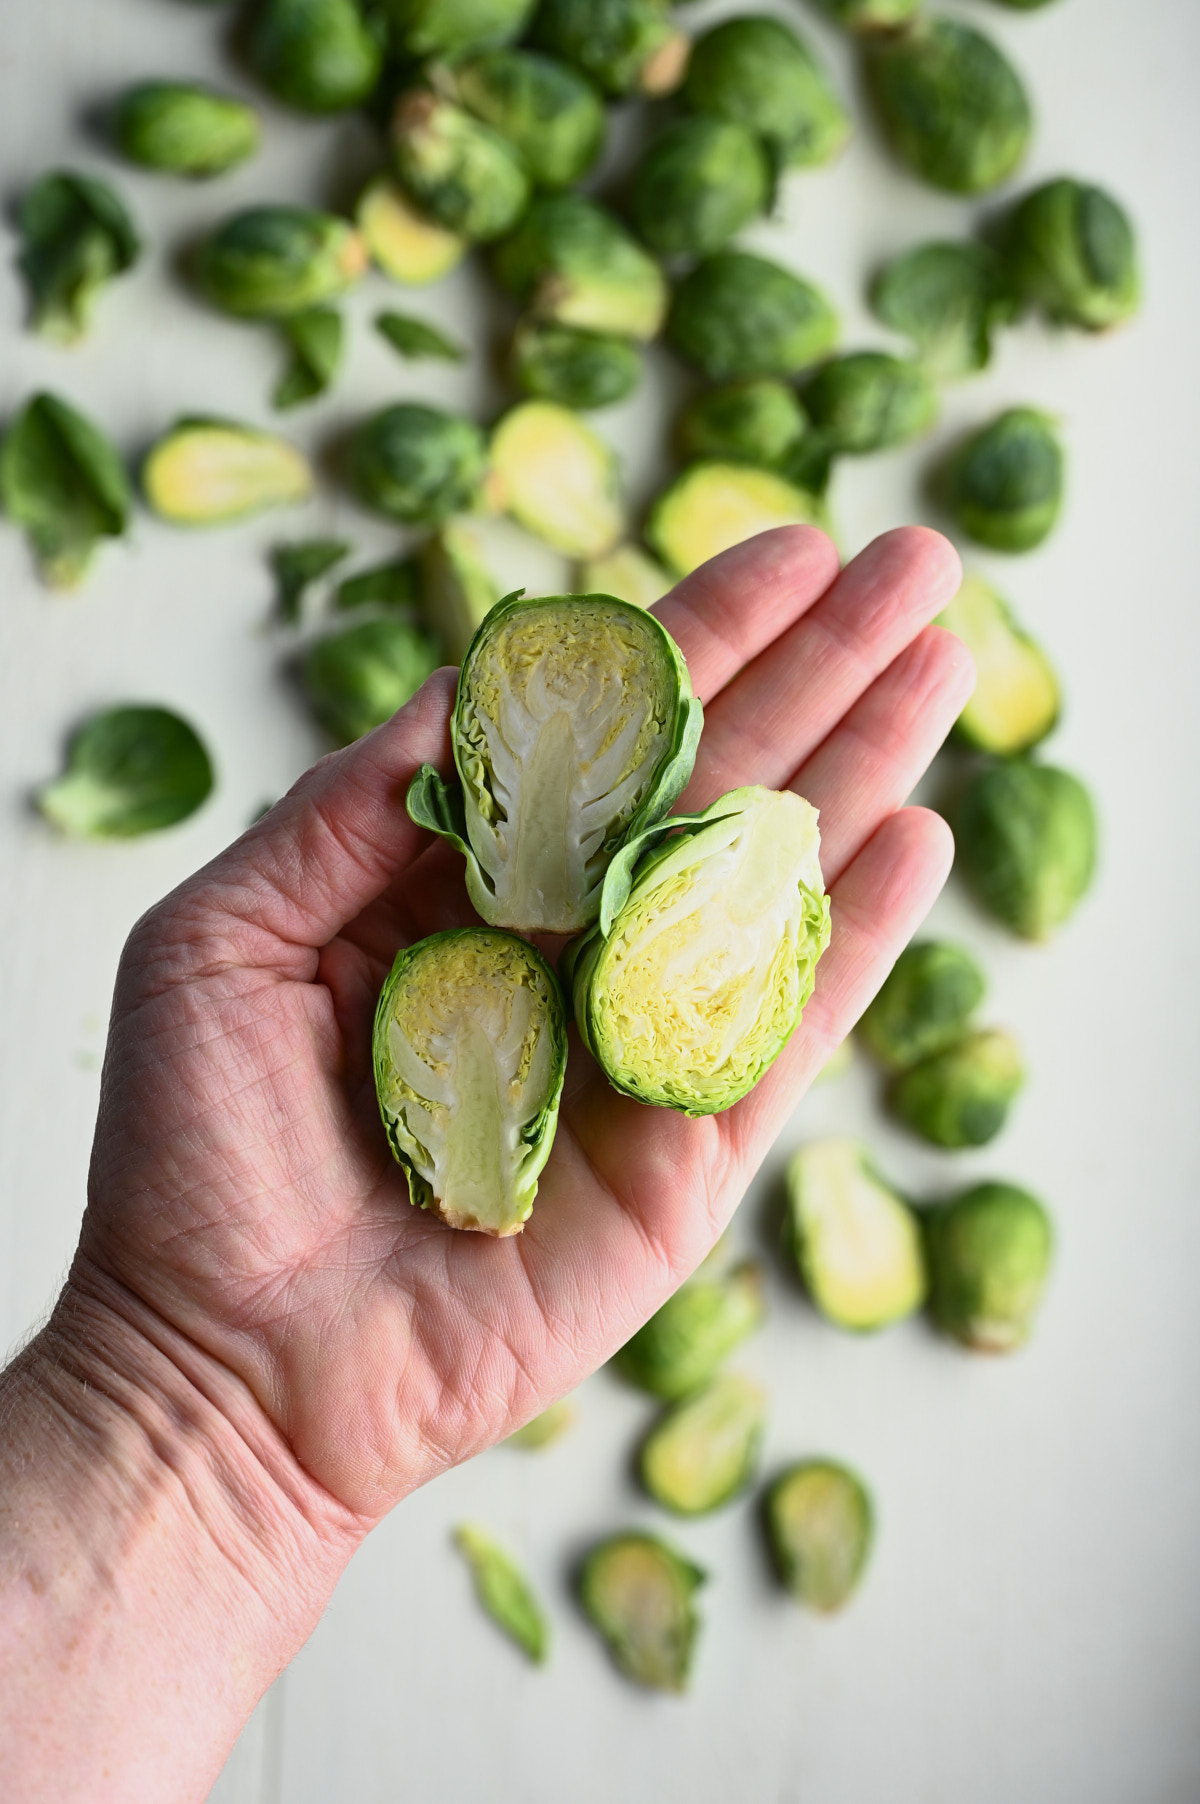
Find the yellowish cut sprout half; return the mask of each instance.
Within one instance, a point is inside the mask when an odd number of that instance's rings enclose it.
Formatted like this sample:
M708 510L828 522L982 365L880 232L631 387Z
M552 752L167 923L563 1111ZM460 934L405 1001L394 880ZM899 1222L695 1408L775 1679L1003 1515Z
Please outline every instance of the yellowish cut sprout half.
M788 1166L789 1226L796 1259L814 1304L830 1319L848 1329L865 1331L880 1328L910 1315L923 1303L926 1291L925 1265L919 1223L914 1213L874 1170L864 1148L851 1140L831 1139L809 1143L794 1155Z
M528 529L568 556L587 560L603 555L623 536L624 522L615 455L604 439L572 410L548 401L529 400L512 408L497 425L492 440L493 489L500 506Z

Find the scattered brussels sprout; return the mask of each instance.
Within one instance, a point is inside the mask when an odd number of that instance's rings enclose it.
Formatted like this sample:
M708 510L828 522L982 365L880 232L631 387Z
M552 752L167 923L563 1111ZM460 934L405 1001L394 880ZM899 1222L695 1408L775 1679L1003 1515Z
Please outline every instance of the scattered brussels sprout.
M420 584L416 560L408 558L370 567L342 580L335 591L334 607L342 612L369 606L382 606L391 608L415 606L420 596Z
M868 33L876 31L889 31L907 24L919 11L924 0L815 0L821 9L838 23L857 33Z
M637 93L654 96L674 91L683 76L689 48L688 40L672 21L670 0L541 0L534 17L529 40L537 47L581 68L606 94L617 98Z
M681 654L654 616L605 596L560 596L521 600L518 595L491 609L463 661L450 732L460 783L447 786L429 764L418 773L409 792L408 810L417 823L449 838L466 857L467 895L483 920L525 931L574 933L597 917L604 874L621 844L665 815L690 778L703 719Z
M764 14L726 19L700 35L693 43L682 93L685 104L694 111L741 125L764 140L777 166L814 166L827 163L843 149L851 130L850 116L806 42L783 21Z
M809 418L794 389L780 380L760 379L726 384L700 393L686 406L677 423L675 434L676 447L683 461L706 460L750 464L768 468L777 464L809 431Z
M273 434L221 420L186 419L179 422L152 447L142 467L142 487L149 505L160 517L180 525L213 525L232 521L276 506L305 499L312 489L312 472L303 455L285 440Z
M133 267L142 249L134 226L119 196L107 183L70 171L54 171L40 178L22 197L17 210L17 228L23 242L18 262L31 296L31 329L48 339L64 344L78 341L87 332L94 296L109 280Z
M389 1144L406 1177L413 1205L434 1211L452 1227L503 1237L519 1233L533 1208L538 1179L553 1144L566 1062L567 1027L561 994L553 972L530 943L494 928L474 927L435 935L399 952L380 996L373 1035L376 1088Z
M821 877L816 809L794 793L751 787L732 790L699 815L668 820L628 841L605 876L598 925L566 949L563 967L581 1037L615 1088L642 1101L701 1117L727 1109L749 1092L778 1056L798 1024L830 933L830 908Z
M860 1020L858 1034L871 1053L889 1070L899 1071L960 1041L984 997L987 983L976 961L964 948L947 941L913 941L901 953L886 980Z
M958 737L973 748L1000 757L1011 757L1030 750L1046 737L1058 721L1061 703L1059 685L1052 666L1037 643L1021 629L1007 603L981 577L968 575L951 603L936 622L960 638L970 650L976 667L976 687L955 725Z
M739 1494L750 1484L757 1468L765 1419L766 1396L760 1386L743 1376L720 1376L703 1390L671 1407L643 1443L639 1461L640 1476L647 1491L661 1506L682 1516L710 1513Z
M501 284L535 315L587 331L616 334L644 342L658 335L669 299L664 278L657 265L608 211L582 195L550 195L535 199L517 230L495 251L494 267Z
M366 249L360 234L346 221L332 215L298 207L272 206L247 209L233 215L208 239L199 256L199 280L208 300L221 310L242 318L281 318L304 312L338 297L360 279L366 267Z
M831 360L803 386L802 397L809 418L830 451L836 455L863 455L905 443L929 431L938 417L938 396L931 379L920 364L884 353L869 351L849 354Z
M315 717L339 745L347 745L386 721L411 698L442 661L439 648L427 634L398 619L380 618L364 621L319 638L307 649L300 668L303 685Z
M296 623L300 618L304 596L308 588L349 555L350 547L345 541L330 539L315 539L278 545L271 552L271 561L278 585L278 611L280 619L288 623Z
M1122 324L1136 312L1141 298L1136 238L1128 215L1105 190L1063 177L1039 187L1017 204L1006 223L1004 247L1009 271L1022 300L1044 312L1051 321L1095 332Z
M908 1317L923 1304L926 1292L925 1264L918 1219L897 1191L886 1182L874 1166L865 1148L848 1139L828 1139L809 1143L792 1156L787 1168L787 1238L804 1284L817 1310L840 1327L859 1332L876 1331Z
M513 336L510 359L511 373L516 386L529 396L554 402L569 408L591 410L616 403L632 393L641 379L643 362L639 348L625 337L584 331L549 320L526 319L519 324Z
M454 1532L455 1543L470 1565L478 1602L495 1623L537 1665L547 1658L549 1635L544 1614L526 1579L507 1553L479 1528L462 1524Z
M113 136L118 149L133 163L167 173L202 178L220 175L255 154L260 144L260 125L253 107L201 84L150 80L126 90L119 100L113 117Z
M1034 123L1029 100L1020 77L995 43L972 27L950 18L925 14L894 34L871 38L864 47L867 85L885 134L893 150L924 182L955 194L978 194L993 190L1013 174L1025 156Z
M957 861L980 902L1018 935L1034 941L1047 939L1069 916L1089 888L1095 872L1097 831L1094 807L1087 789L1073 774L1055 767L1019 761L980 772L967 787L956 818Z
M493 432L491 451L494 491L500 505L526 528L569 556L583 558L602 555L621 538L624 528L617 461L609 444L571 410L547 401L526 400L505 414Z
M462 345L422 319L386 309L375 316L375 325L378 332L401 357L410 360L433 359L452 362L463 362L468 354Z
M371 416L356 432L351 449L351 481L362 501L375 510L406 524L434 524L475 504L487 469L487 447L482 433L471 419L417 403L396 404Z
M586 1615L606 1642L618 1668L629 1678L648 1687L681 1694L687 1687L694 1646L700 1627L692 1595L706 1579L704 1572L656 1537L646 1534L622 1533L600 1542L587 1556L580 1576L580 1599Z
M419 88L400 97L393 116L391 134L394 163L401 184L414 201L440 225L473 243L491 242L510 231L525 210L530 196L530 181L518 153L509 141L463 108L429 90Z
M798 1601L824 1614L841 1610L859 1586L870 1552L874 1536L874 1513L870 1495L861 1479L846 1466L826 1459L810 1459L789 1467L772 1485L766 1498L766 1517L769 1540L781 1580Z
M420 213L388 177L379 177L366 188L356 210L357 223L372 259L389 278L405 286L425 286L440 280L457 266L467 251L467 241Z
M828 521L822 502L778 474L743 464L700 462L685 469L655 501L646 524L646 537L652 548L675 576L683 577L713 557L763 531L786 524L809 524L825 527Z
M526 1451L541 1451L554 1443L573 1426L577 1415L576 1408L568 1397L557 1401L507 1437L504 1444Z
M590 81L576 69L552 57L528 50L496 49L454 64L446 79L457 102L513 143L535 185L554 189L567 188L583 178L597 161L605 140L607 120L604 104Z
M772 173L763 146L749 129L732 122L699 115L677 119L661 130L649 144L633 174L630 200L633 223L643 242L659 257L703 255L719 249L750 221L766 212L772 193Z
M501 43L520 35L533 8L533 0L387 0L386 10L396 38L396 48L415 58L445 55L475 48L482 44Z
M683 1284L613 1357L613 1366L626 1381L666 1401L675 1401L691 1395L711 1381L725 1360L765 1319L761 1269L749 1259L720 1274L705 1267Z
M1019 306L998 255L987 246L974 242L930 242L899 255L880 272L871 285L869 300L876 317L886 326L910 339L929 372L941 380L952 380L983 370L991 360L993 331L1014 321Z
M273 406L279 410L288 410L318 397L325 392L334 379L341 364L344 346L344 329L342 317L335 309L319 307L291 316L280 323L280 330L290 356L272 397Z
M462 520L449 520L428 539L418 555L420 601L427 623L445 648L451 661L460 665L477 630L501 597L470 526Z
M93 715L70 737L64 774L38 791L37 804L44 817L70 836L99 839L128 838L169 827L193 814L210 795L214 782L212 765L206 747L188 723L166 708L130 705L112 708Z
M373 93L382 71L383 59L380 37L367 23L356 0L262 0L251 20L247 42L249 59L259 79L272 94L294 109L313 114L327 114L360 105Z
M671 590L672 580L665 570L637 545L623 544L604 556L584 563L578 573L579 592L607 594L638 608L651 608Z
M1025 1083L1020 1051L1011 1035L999 1030L978 1030L911 1065L892 1079L887 1094L888 1107L894 1116L929 1143L951 1149L987 1144L1003 1129L1012 1101Z
M39 392L14 418L0 445L0 503L6 516L27 533L45 581L55 588L70 588L82 579L101 538L121 538L128 528L132 500L127 473L116 451L98 427L55 395Z
M1017 553L1035 548L1047 538L1060 516L1064 486L1064 454L1052 419L1030 407L1008 409L969 438L949 466L948 502L959 525L972 539L994 550Z
M974 1350L997 1353L1013 1351L1028 1340L1051 1263L1053 1240L1052 1224L1042 1204L1028 1192L1008 1183L981 1183L926 1214L926 1227L931 1279L931 1311L938 1327Z
M764 376L785 377L794 375L828 354L836 343L838 323L830 304L814 287L775 263L747 252L723 251L698 262L677 288L666 326L666 340L685 359L713 381Z

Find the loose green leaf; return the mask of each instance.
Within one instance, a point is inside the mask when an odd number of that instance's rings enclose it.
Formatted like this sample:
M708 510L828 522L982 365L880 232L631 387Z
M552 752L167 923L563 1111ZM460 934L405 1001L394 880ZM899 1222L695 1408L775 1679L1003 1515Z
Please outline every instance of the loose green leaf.
M402 559L370 567L342 580L337 586L334 597L334 607L339 610L351 610L366 606L403 607L416 605L420 594L416 560Z
M33 330L62 344L77 341L87 330L94 296L107 281L131 268L140 256L140 241L126 208L110 184L72 171L56 171L43 176L22 197L16 219L23 243L18 262L30 289Z
M272 404L279 410L288 410L323 394L335 378L342 359L344 344L344 325L341 315L334 309L317 308L281 321L280 330L290 353L290 359L275 389Z
M455 1530L455 1543L470 1565L479 1602L488 1615L525 1653L535 1664L544 1663L548 1653L548 1629L544 1614L526 1579L507 1553L478 1528L463 1524Z
M280 619L292 624L299 619L305 591L350 553L350 545L343 541L328 538L277 545L271 553L271 560L278 584L278 605Z
M0 501L7 516L26 531L46 581L53 587L69 587L81 580L99 539L125 535L132 505L131 487L125 468L111 443L91 421L53 394L42 393L35 396L14 419L0 447Z
M213 787L213 770L207 749L190 725L173 712L159 707L123 706L95 714L71 737L64 774L38 791L37 804L47 819L69 835L90 838L126 838L166 828L190 816L207 798Z
M414 360L430 358L460 363L466 359L467 351L461 344L419 318L388 310L375 315L375 328L402 358Z

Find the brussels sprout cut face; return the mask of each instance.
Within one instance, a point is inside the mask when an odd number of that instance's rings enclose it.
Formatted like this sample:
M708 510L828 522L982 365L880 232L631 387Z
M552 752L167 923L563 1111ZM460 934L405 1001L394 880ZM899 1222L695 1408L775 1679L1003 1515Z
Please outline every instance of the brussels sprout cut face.
M692 1601L693 1592L704 1582L705 1574L654 1536L630 1533L615 1536L597 1545L586 1558L580 1580L580 1598L586 1614L607 1643L618 1667L626 1676L643 1685L672 1692L685 1691L699 1625Z
M886 1184L872 1166L863 1148L849 1140L825 1140L803 1147L790 1161L787 1174L790 1237L797 1264L815 1306L830 1320L850 1330L869 1331L885 1327L912 1314L924 1301L927 1282L918 1220L899 1195Z
M208 525L224 523L278 505L303 499L312 489L312 473L306 461L287 441L267 433L218 421L183 421L153 446L142 469L143 488L150 506L160 517L181 525Z
M467 241L421 213L388 177L379 177L366 188L357 207L357 222L373 262L395 282L408 286L424 286L439 280L457 266L467 251Z
M566 1059L566 1023L559 987L549 967L526 941L492 929L474 928L438 934L399 953L379 1000L374 1031L374 1065L378 1100L390 1145L407 1178L412 1203L435 1212L451 1226L501 1237L519 1233L532 1208L539 1176L553 1143Z
M511 408L494 430L491 447L493 478L500 505L527 529L570 557L587 558L604 554L624 533L616 457L608 443L569 408L550 401L530 400Z
M767 1528L782 1581L799 1601L823 1613L832 1613L846 1604L861 1579L873 1539L873 1513L870 1496L860 1479L847 1468L829 1460L809 1460L791 1467L774 1483L767 1498Z
M647 539L673 573L682 577L725 550L771 528L793 524L827 525L827 514L820 500L774 472L745 465L712 461L698 463L685 470L655 502L646 526Z
M1038 744L1055 727L1061 706L1057 679L1048 659L1033 639L1021 629L1007 604L982 579L968 575L951 603L936 622L964 641L976 665L976 688L955 725L959 737L974 748L1003 758L1019 754Z
M765 1419L765 1395L761 1387L744 1377L732 1375L717 1379L712 1385L669 1411L643 1444L640 1460L641 1478L650 1495L664 1507L684 1516L709 1513L738 1494L753 1478Z

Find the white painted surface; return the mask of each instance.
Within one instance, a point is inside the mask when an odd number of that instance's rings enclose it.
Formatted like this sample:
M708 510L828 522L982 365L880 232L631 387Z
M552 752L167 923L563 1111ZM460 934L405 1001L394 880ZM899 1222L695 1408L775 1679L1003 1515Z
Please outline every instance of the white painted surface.
M1044 1192L1061 1226L1060 1264L1036 1347L1011 1363L970 1361L911 1324L877 1341L853 1341L821 1325L777 1269L771 1279L772 1323L742 1361L772 1389L769 1461L823 1449L855 1461L876 1487L882 1523L877 1559L860 1601L838 1622L808 1620L770 1591L748 1507L668 1532L713 1571L694 1692L683 1702L641 1696L613 1676L570 1602L570 1564L592 1534L656 1517L627 1478L629 1452L650 1411L602 1375L584 1387L580 1427L542 1457L495 1450L398 1509L350 1569L316 1635L251 1725L213 1795L220 1804L610 1804L673 1800L802 1804L1193 1804L1200 1792L1200 1723L1193 1700L1200 1649L1200 1310L1200 1114L1197 1110L1197 567L1200 562L1200 242L1195 231L1200 15L1179 0L1066 0L1035 14L962 6L1013 49L1043 115L1029 176L1074 170L1112 183L1143 226L1149 291L1142 321L1107 343L1055 337L1030 326L1006 339L993 372L949 396L943 437L1006 402L1036 401L1062 416L1073 462L1069 514L1043 552L989 567L1064 668L1070 708L1052 753L1092 781L1104 807L1104 872L1094 897L1051 951L1015 946L949 893L934 918L981 948L993 978L989 1015L1021 1032L1034 1076L1004 1138L978 1156L939 1158L882 1124L866 1069L812 1095L773 1154L734 1231L757 1245L787 1147L814 1131L867 1131L886 1169L920 1195L978 1173L1009 1175ZM209 536L182 537L141 516L132 546L108 551L76 599L40 591L16 534L0 532L0 995L0 1336L15 1341L48 1305L69 1257L83 1196L104 1018L120 942L137 913L231 836L321 748L281 680L262 552L276 538L336 526L373 553L389 536L331 492L300 513ZM131 454L179 410L223 410L264 421L275 350L255 333L205 314L170 273L177 249L224 210L256 198L338 197L369 147L355 124L301 124L272 110L263 157L221 184L196 187L120 172L152 249L144 267L104 297L91 343L67 353L28 338L7 234L0 259L0 417L44 383L96 410ZM130 78L176 72L233 79L220 49L223 10L154 0L41 0L0 9L0 164L7 198L53 161L110 166L85 123L89 108ZM26 810L27 789L55 769L65 728L94 705L128 697L176 702L206 730L220 760L221 794L194 822L155 841L105 849L56 842ZM790 184L780 220L752 235L827 286L845 311L849 343L876 341L858 296L876 259L970 214L891 169L864 128L838 169ZM557 1644L551 1668L534 1675L477 1614L447 1530L461 1516L480 1517L519 1550L551 1604ZM374 282L356 296L352 367L336 395L289 426L304 443L323 444L371 404L410 392L487 408L495 398L483 371L403 370L365 326L388 292ZM835 498L846 549L924 509L917 481L930 447L844 470ZM662 366L644 397L608 415L640 499L655 481L669 372ZM428 300L430 314L476 338L488 316L485 284L464 274ZM846 47L812 26L850 85Z

